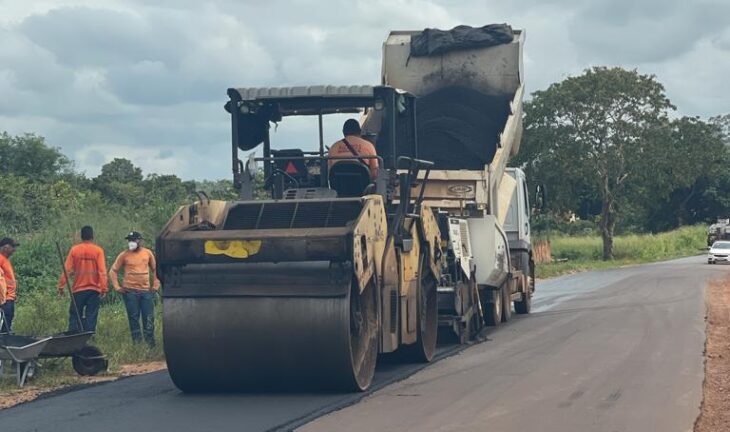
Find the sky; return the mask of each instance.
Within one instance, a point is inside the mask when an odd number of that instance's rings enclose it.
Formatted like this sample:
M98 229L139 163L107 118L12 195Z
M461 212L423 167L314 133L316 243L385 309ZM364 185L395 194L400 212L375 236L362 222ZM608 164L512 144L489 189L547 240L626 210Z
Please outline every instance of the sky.
M439 0L223 0L211 2L196 0L55 0L0 0L0 130L15 135L33 131L74 160L77 169L89 176L97 176L102 165L116 157L129 158L146 173L175 174L184 179L230 178L230 123L224 108L226 88L330 84L379 84L382 43L390 30L418 30L428 27L447 29L462 23L475 26L504 22L526 31L524 54L526 92L533 92L593 66L621 66L657 76L680 115L707 117L730 112L730 0ZM316 119L283 122L272 139L282 147L316 147ZM325 122L326 138L335 141L342 119L331 119Z

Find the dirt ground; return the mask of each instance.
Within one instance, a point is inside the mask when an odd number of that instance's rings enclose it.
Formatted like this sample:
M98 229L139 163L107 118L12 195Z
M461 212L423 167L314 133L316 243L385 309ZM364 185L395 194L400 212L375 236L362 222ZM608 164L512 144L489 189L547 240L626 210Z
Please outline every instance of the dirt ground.
M730 279L712 281L706 294L707 302L707 335L705 359L705 378L703 390L703 400L701 413L695 425L694 432L721 432L730 431Z
M0 394L0 409L8 408L18 404L34 400L44 394L56 391L70 386L101 383L116 380L123 377L138 375L165 369L167 364L163 361L124 365L116 372L94 377L72 377L70 382L56 386L44 387L39 387L33 386L32 381L28 383L21 389L14 389L8 392Z

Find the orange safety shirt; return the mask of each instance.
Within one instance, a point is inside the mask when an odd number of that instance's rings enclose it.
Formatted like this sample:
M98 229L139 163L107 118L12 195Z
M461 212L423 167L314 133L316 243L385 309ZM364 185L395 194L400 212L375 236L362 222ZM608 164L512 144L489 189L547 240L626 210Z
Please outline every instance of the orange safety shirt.
M154 255L151 250L139 246L138 250L132 251L128 250L119 254L114 263L111 269L111 277L116 289L117 282L117 274L123 267L124 275L122 286L125 289L140 290L150 290L150 271L152 271L154 281L152 288L156 290L160 287L160 282L156 276L156 261Z
M376 149L372 143L358 136L353 135L349 135L345 137L357 154L354 156L377 156ZM329 150L329 156L334 157L339 157L352 156L353 154L342 139L331 146ZM370 158L361 160L369 167L371 179L376 179L378 170L379 163L377 158ZM330 160L328 164L329 167L342 160ZM349 158L345 160L351 161ZM358 161L358 159L354 159L353 160Z
M17 284L13 267L11 263L7 257L0 253L0 266L4 274L4 278L6 286L6 301L12 301L16 300L17 296Z
M7 287L7 285L4 278L4 273L1 267L0 269L0 305L4 304L6 299Z
M65 267L69 277L73 279L72 292L91 290L104 294L108 291L108 281L105 257L103 249L97 245L90 241L84 241L71 248L65 262ZM63 289L66 285L66 278L64 274L61 274L58 285L58 289Z

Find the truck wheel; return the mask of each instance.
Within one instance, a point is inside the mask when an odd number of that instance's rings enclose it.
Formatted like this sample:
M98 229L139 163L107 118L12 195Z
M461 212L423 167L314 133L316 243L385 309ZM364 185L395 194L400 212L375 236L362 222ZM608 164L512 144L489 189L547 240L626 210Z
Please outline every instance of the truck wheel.
M522 301L517 301L514 303L516 314L529 314L531 310L531 299L535 289L534 264L531 260L530 262L530 273L526 280L527 286L523 293Z
M502 296L502 311L501 322L508 322L511 318L512 310L511 291L511 287L513 282L508 281L503 284L501 298Z
M488 289L483 291L483 295L481 297L483 300L483 305L484 321L487 326L498 326L502 319L502 308L503 304L502 299L502 290L492 290Z

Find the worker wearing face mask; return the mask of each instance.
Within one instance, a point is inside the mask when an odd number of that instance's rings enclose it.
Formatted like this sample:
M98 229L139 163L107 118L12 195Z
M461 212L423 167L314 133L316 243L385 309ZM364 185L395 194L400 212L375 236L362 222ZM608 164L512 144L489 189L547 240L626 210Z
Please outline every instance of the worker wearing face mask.
M160 282L156 276L156 262L152 251L142 246L142 235L138 232L132 230L125 238L128 242L128 249L119 254L109 272L114 289L123 295L133 342L141 342L143 336L146 343L151 347L155 346L154 333L154 294L160 287ZM120 286L118 273L121 269L124 274L122 283ZM140 327L140 318L142 323Z

